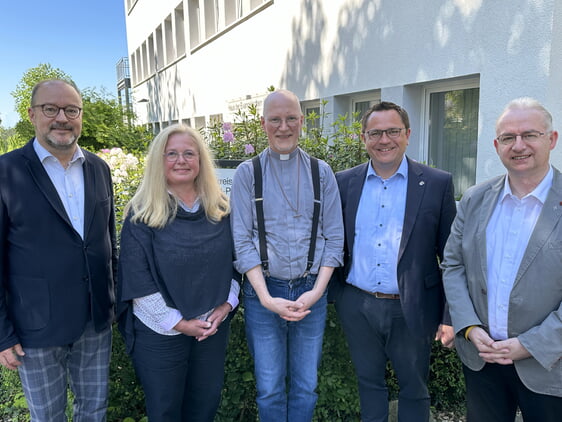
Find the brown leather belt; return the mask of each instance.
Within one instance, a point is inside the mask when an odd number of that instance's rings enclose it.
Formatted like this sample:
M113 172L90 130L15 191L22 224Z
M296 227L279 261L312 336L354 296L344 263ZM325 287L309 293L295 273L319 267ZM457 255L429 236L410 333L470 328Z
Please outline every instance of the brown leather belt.
M371 292L360 289L362 291L379 299L392 299L397 300L395 299L400 299L400 295L398 294L390 294L378 292Z

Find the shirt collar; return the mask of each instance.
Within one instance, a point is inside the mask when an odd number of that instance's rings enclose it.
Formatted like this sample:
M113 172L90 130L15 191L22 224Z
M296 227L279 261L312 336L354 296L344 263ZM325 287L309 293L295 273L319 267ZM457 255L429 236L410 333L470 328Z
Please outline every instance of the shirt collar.
M297 148L288 154L280 154L274 151L270 148L269 149L268 154L273 158L277 160L283 161L292 159L297 156L298 153L299 155L299 149L297 146Z
M34 138L33 146L36 153L41 163L45 163L45 160L50 159L50 156L58 162L58 159L51 154L47 149L42 146L36 138ZM69 164L73 164L74 162L78 160L83 163L85 159L83 152L81 148L77 147Z
M521 198L521 200L525 199L529 197L534 197L538 200L543 204L546 200L549 191L552 185L553 179L553 170L551 165L546 175L533 191ZM501 202L507 197L516 197L512 192L508 179L507 174L504 181L504 186L503 193L501 197Z
M405 155L404 155L400 165L397 170L389 179L390 179L394 177L398 174L402 176L402 177L406 179L407 178L408 168L408 163ZM367 173L366 178L372 177L376 177L380 179L382 179L375 171L372 165L372 160L369 160L368 169Z
M198 195L194 202L192 206L190 207L186 204L178 197L173 194L170 190L168 190L168 194L175 197L178 201L178 205L185 211L189 212L194 213L198 211L201 205L200 197Z

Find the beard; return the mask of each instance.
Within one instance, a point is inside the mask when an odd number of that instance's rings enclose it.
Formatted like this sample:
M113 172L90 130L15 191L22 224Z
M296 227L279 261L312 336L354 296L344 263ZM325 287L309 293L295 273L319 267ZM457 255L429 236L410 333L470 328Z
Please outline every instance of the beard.
M73 133L71 135L67 140L62 141L51 134L49 132L45 138L47 144L51 147L58 150L69 150L74 148L77 141L79 137ZM68 129L72 130L72 128L54 125L51 129Z
M61 142L57 140L55 140L48 136L46 137L46 141L48 145L55 149L62 150L68 150L73 149L77 141L78 137L77 137L73 135L65 142Z

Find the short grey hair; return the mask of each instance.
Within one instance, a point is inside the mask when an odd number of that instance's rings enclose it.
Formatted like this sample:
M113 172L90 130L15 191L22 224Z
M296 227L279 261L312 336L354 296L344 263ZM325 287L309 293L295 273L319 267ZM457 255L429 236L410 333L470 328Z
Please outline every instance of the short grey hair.
M521 97L513 100L508 103L501 114L498 118L496 122L496 134L498 130L498 126L500 121L508 111L513 110L521 110L530 109L539 111L543 116L545 127L547 131L552 131L553 121L551 113L537 100L533 98L529 97Z

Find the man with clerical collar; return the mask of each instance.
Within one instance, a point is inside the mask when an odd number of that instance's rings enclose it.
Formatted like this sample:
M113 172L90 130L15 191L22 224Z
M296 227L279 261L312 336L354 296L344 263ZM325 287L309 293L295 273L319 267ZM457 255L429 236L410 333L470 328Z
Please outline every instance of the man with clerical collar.
M343 230L339 196L334 176L329 166L321 160L317 160L319 175L319 200L315 201L314 192L313 159L297 146L304 119L298 99L293 92L278 89L265 99L261 122L270 146L258 155L258 163L248 160L241 164L235 173L231 195L233 232L236 256L235 268L247 278L243 286L246 330L250 351L254 359L259 416L262 422L311 422L317 398L316 387L326 315L327 297L326 289L334 268L342 264ZM263 186L261 198L256 198L256 173ZM315 202L319 207L319 215L314 219ZM263 232L262 249L260 254L260 236ZM257 165L260 171L253 173ZM260 233L260 221L264 224ZM309 259L311 250L313 259Z

